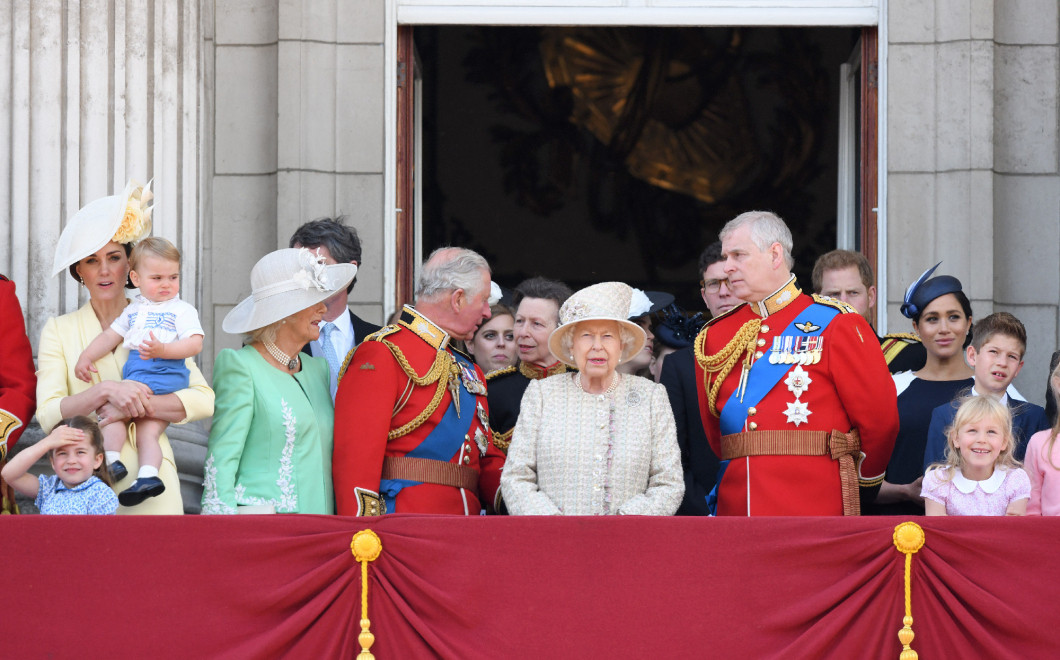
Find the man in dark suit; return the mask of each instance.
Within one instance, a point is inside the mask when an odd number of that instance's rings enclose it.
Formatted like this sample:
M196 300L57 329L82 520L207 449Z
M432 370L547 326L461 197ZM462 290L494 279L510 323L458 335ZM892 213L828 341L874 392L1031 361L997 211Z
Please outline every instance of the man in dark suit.
M331 381L331 396L335 398L339 371L349 352L368 335L380 330L380 326L365 321L354 314L348 307L348 297L356 282L356 276L344 292L339 292L324 301L327 309L320 326L320 338L303 347L303 352L316 357L322 357L328 362ZM334 219L325 217L313 220L300 226L291 237L290 247L304 247L319 253L327 264L346 263L361 264L361 245L355 229L343 224L344 216L339 216Z
M693 351L690 346L668 354L663 363L660 382L666 387L674 414L685 479L685 495L676 515L710 515L706 498L716 483L719 461L708 443L699 411ZM734 296L728 286L724 269L720 241L707 246L699 258L698 267L701 278L701 295L712 316L718 317L743 302Z

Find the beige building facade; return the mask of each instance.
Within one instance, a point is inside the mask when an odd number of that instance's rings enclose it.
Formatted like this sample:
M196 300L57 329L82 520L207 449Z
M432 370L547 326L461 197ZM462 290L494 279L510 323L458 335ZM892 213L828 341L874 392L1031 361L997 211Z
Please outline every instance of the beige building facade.
M49 276L55 242L67 218L83 203L121 188L127 178L153 177L157 196L156 233L175 240L184 253L184 297L198 307L209 336L200 363L209 378L217 351L241 343L219 328L225 313L249 292L249 269L262 254L284 245L297 224L314 217L344 212L361 234L365 256L350 304L361 317L380 323L394 311L397 280L398 25L774 25L875 27L879 39L878 276L886 303L879 320L890 332L910 329L897 311L903 290L925 267L942 259L944 272L961 278L979 316L1007 309L1028 326L1030 353L1017 385L1030 401L1043 403L1048 356L1060 343L1060 141L1057 128L1060 85L1060 20L1057 0L763 0L737 3L718 0L96 0L16 0L0 5L0 211L8 240L0 242L0 270L16 281L34 348L46 318L73 310L85 301L70 278ZM179 433L178 459L191 467L202 462L205 427Z

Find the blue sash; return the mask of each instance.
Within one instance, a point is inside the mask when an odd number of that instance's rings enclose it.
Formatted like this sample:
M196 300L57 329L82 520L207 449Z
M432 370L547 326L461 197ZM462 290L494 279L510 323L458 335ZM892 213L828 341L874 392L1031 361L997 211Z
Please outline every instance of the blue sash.
M746 388L742 402L734 393L724 404L719 420L721 435L728 435L742 432L749 408L758 405L767 393L781 381L794 365L786 364L773 364L767 359L757 359L748 372ZM841 313L831 306L815 303L799 314L782 332L779 336L806 337L820 336L833 319ZM712 515L716 515L718 494L718 489L730 460L721 460L715 486L706 497L708 507ZM817 328L807 333L795 327L795 322L804 323L809 322Z
M406 456L448 462L462 445L471 422L464 415L471 415L472 421L476 413L476 398L462 384L457 389L460 404L461 418L457 416L456 407L451 400L443 417L418 446L409 452ZM385 479L380 481L380 494L386 503L387 512L396 512L395 500L398 493L406 487L421 485L422 482L402 479ZM457 363L469 366L473 373L474 365L460 355L454 353L453 356ZM443 374L442 378L447 378L449 374Z

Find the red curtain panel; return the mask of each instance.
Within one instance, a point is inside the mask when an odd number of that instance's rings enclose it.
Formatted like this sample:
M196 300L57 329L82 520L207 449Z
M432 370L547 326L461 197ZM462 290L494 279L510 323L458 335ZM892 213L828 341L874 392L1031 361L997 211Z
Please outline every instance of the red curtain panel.
M902 620L904 557L891 542L897 518L551 518L414 516L398 514L375 520L325 516L145 517L12 516L0 520L0 532L11 557L1 579L7 602L0 645L3 657L146 657L354 657L359 650L360 570L349 549L352 534L370 528L382 539L383 555L370 564L369 609L376 658L662 658L707 657L786 658L818 657L899 658ZM1050 657L1060 646L1057 549L1060 521L1040 518L920 518L927 544L914 556L912 573L913 647L924 658L961 657L1019 658Z

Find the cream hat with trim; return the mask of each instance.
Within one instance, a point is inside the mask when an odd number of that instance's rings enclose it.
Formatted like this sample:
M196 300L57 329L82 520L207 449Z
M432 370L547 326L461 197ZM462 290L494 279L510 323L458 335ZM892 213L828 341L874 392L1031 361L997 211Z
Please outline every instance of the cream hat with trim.
M242 301L225 316L222 325L224 331L231 334L246 333L269 325L325 300L335 293L346 288L356 274L358 266L348 263L326 265L322 256L306 248L285 248L267 254L256 263L251 272L252 294Z
M122 193L97 199L85 205L72 216L61 234L56 246L53 264L53 277L82 259L96 252L113 240L121 244L135 243L150 234L153 194L150 189L151 182L142 187L134 180L129 180Z
M573 331L578 323L593 320L613 321L631 332L636 340L623 353L618 364L626 362L641 351L646 341L646 334L640 326L628 320L633 289L626 284L619 282L606 282L587 287L576 292L564 303L559 312L560 325L549 336L549 348L555 358L569 366L576 367L570 355L563 355L562 338Z

